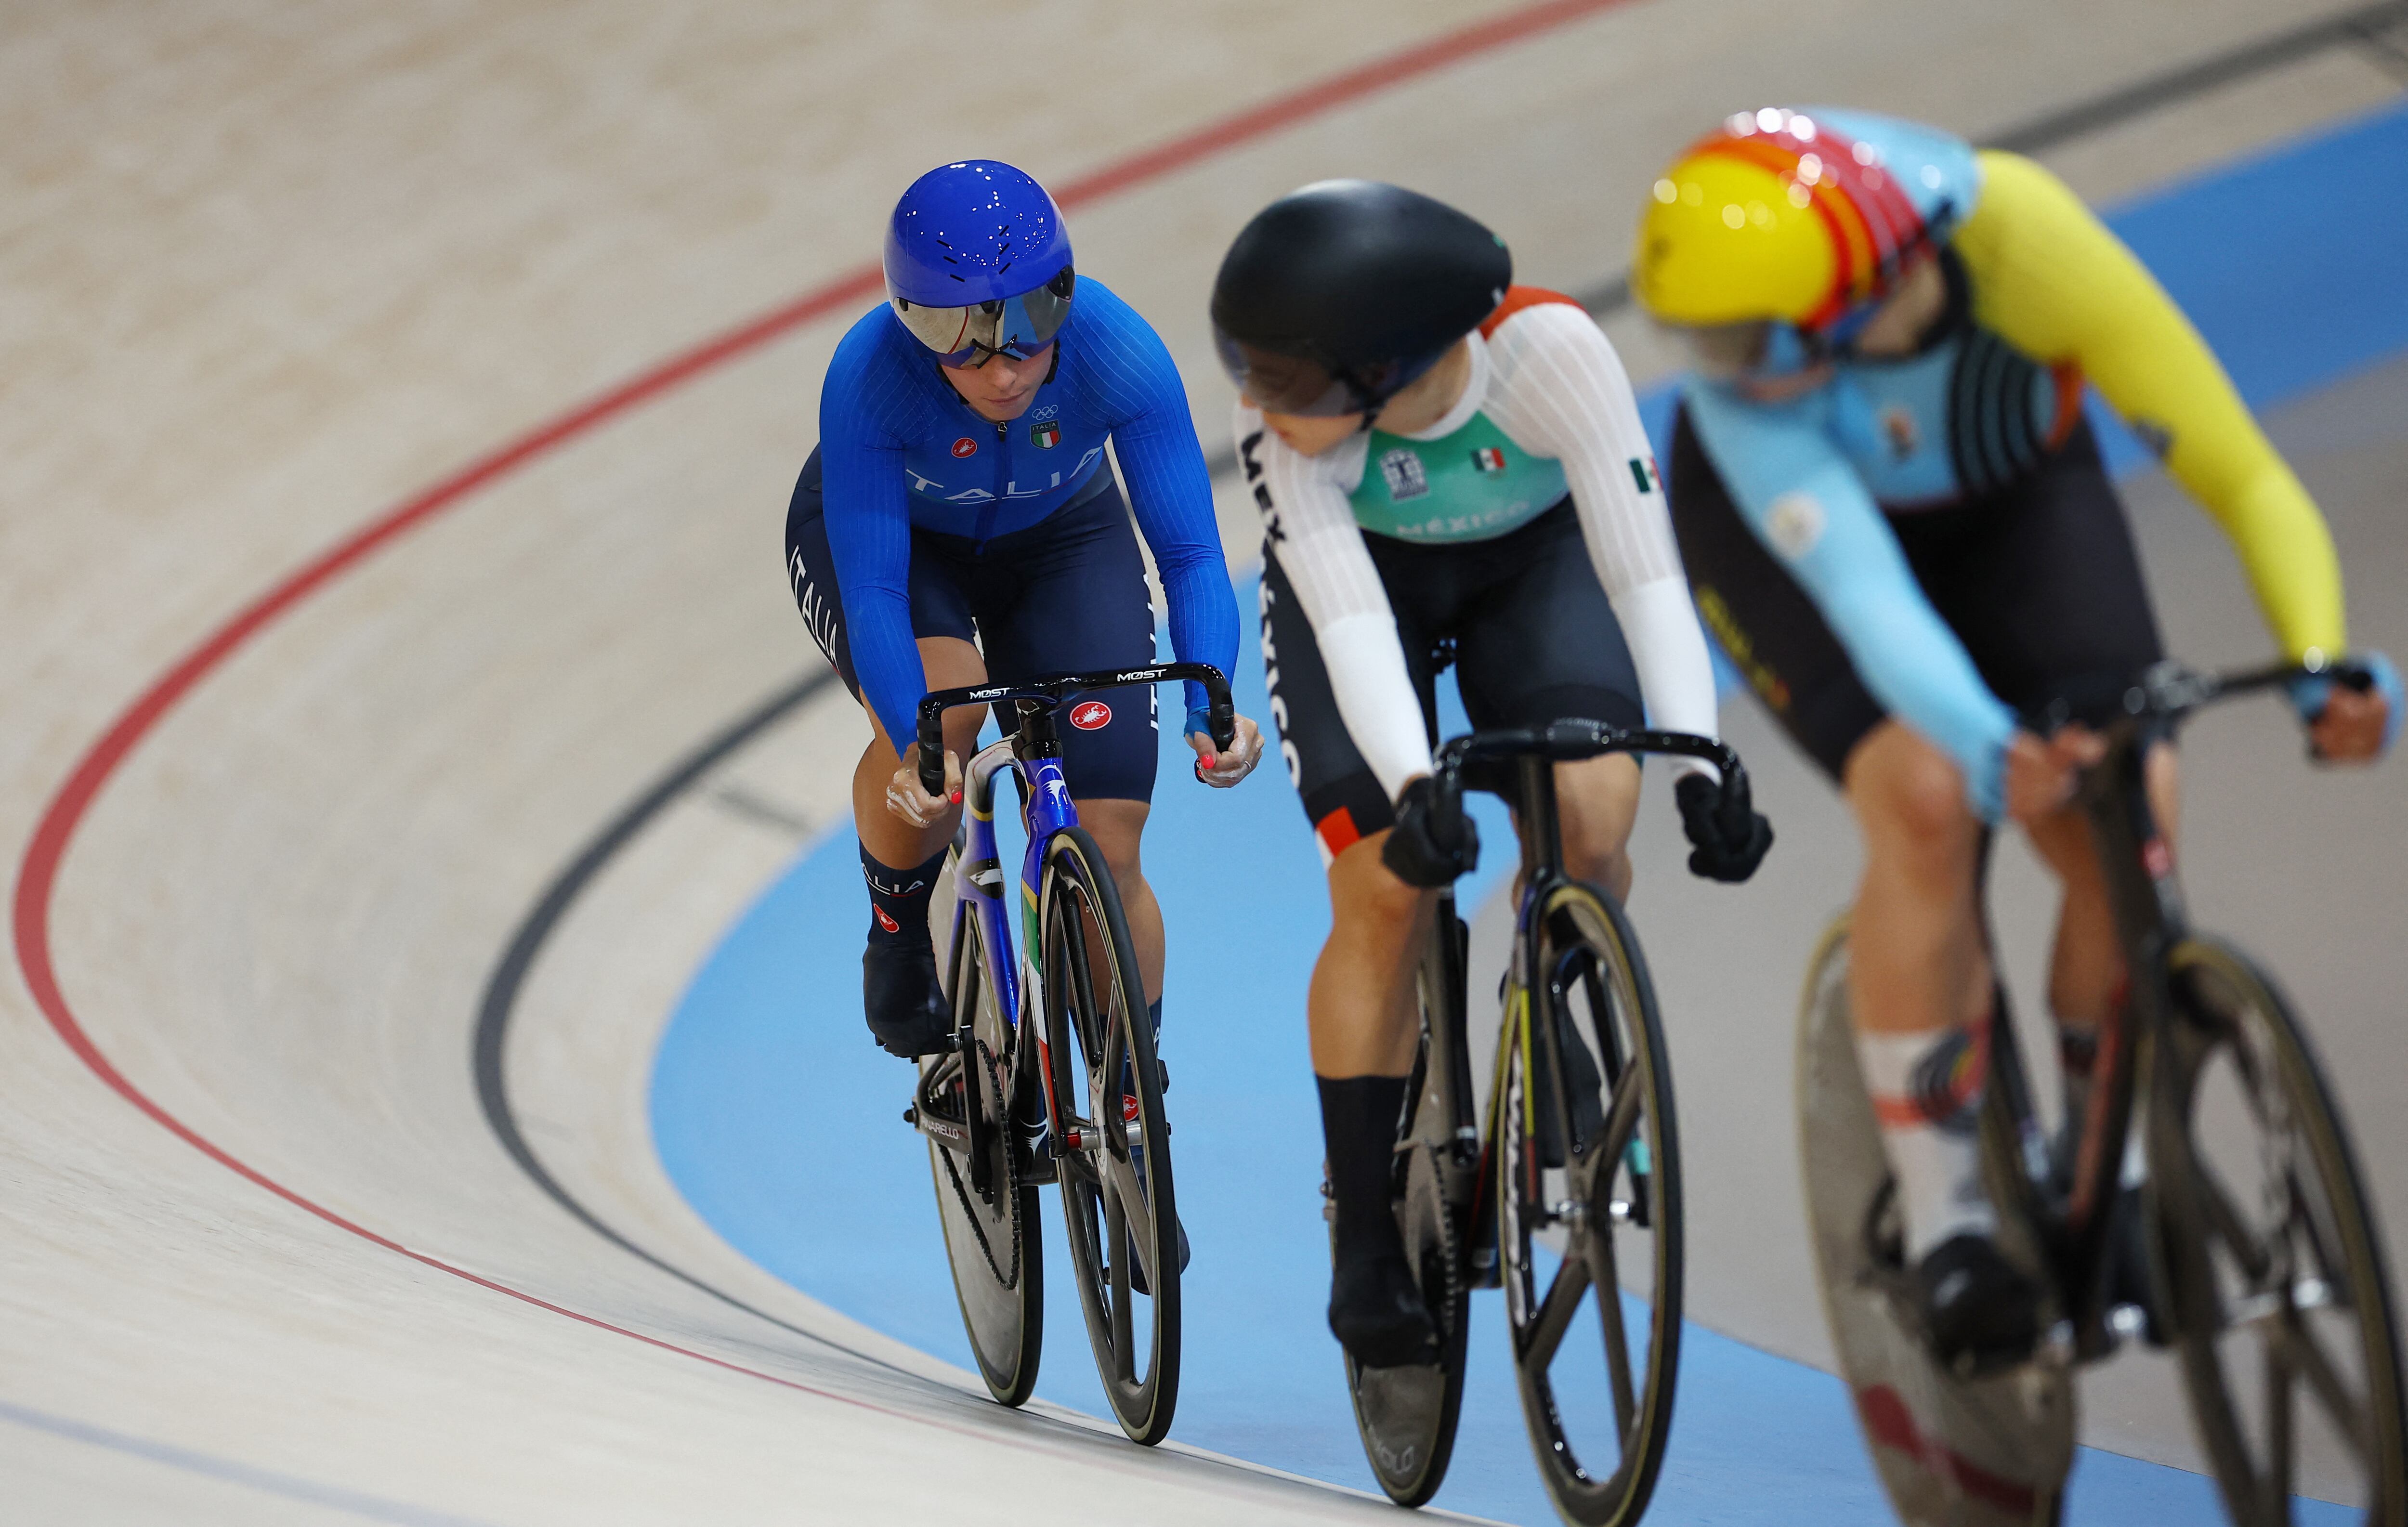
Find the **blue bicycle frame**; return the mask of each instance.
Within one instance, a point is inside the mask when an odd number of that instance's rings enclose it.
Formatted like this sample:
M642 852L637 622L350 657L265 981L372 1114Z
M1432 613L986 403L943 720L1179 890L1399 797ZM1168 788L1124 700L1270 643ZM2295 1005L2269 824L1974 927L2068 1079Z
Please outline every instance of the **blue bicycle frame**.
M977 917L999 1011L1012 1031L1010 1051L1016 1055L1034 992L1039 989L1038 909L1042 866L1054 837L1080 824L1053 722L1054 712L1082 692L1176 680L1198 681L1208 692L1208 718L1215 746L1226 749L1234 743L1234 710L1225 676L1211 664L1182 663L1132 669L1058 675L1017 684L998 684L929 693L918 709L920 779L930 794L942 793L944 755L941 724L944 712L959 705L1013 706L1020 722L1014 734L980 750L964 768L964 840L952 939L958 949L966 919ZM994 821L995 778L1009 767L1022 779L1027 838L1020 875L1022 935L1017 962L1002 894L1003 878ZM1049 1123L1058 1123L1063 1112L1053 1093L1051 1059L1039 1029L1037 1039Z

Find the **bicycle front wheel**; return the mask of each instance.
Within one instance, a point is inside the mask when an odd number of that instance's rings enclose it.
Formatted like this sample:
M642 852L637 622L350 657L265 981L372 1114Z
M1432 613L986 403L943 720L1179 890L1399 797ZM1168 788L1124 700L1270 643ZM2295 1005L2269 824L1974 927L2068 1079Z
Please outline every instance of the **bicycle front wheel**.
M1158 1064L1143 986L1118 894L1100 850L1082 828L1059 833L1048 846L1039 900L1039 966L1060 1186L1074 1277L1100 1376L1116 1418L1130 1438L1149 1447L1168 1435L1176 1401L1180 1354L1180 1240Z
M1682 1235L1679 1168L1669 1061L1654 994L1631 928L1612 898L1576 882L1549 891L1534 922L1536 987L1513 992L1494 1132L1500 1250L1512 1349L1526 1420L1543 1480L1560 1515L1583 1527L1620 1527L1640 1519L1659 1472L1672 1414L1681 1319Z
M2178 945L2167 959L2173 1012L2163 1037L2149 1120L2151 1218L2190 1405L2230 1517L2243 1527L2289 1523L2294 1491L2359 1506L2371 1527L2398 1527L2408 1519L2408 1440L2395 1323L2380 1238L2337 1106L2296 1020L2272 984L2234 949L2195 938Z

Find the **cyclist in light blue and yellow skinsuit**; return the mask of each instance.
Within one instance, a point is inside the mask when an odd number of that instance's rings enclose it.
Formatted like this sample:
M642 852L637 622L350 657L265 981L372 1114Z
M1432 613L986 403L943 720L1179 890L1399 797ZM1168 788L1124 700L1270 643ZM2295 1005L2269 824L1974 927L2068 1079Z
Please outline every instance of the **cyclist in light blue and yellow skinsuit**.
M1852 922L1851 988L1860 1058L1899 1185L1911 1259L1933 1338L1944 1356L2013 1354L2032 1339L2034 1291L1995 1250L1971 1122L1985 1079L1982 1023L1993 987L1975 897L1983 831L2004 817L2018 821L2066 888L2050 988L2073 1110L2084 1109L2100 1026L2121 1003L2122 962L2085 822L2068 805L2075 773L2100 744L2080 726L2042 739L2016 721L2083 678L2124 678L2162 655L2130 535L2081 409L2092 384L2230 535L2284 653L2312 663L2345 649L2340 571L2322 517L2259 431L2204 343L2130 252L2052 175L2028 160L1870 113L1767 110L1732 117L1656 180L1638 239L1632 291L1646 310L1690 339L1699 369L1684 389L1669 481L1675 529L1700 613L1783 725L1842 787L1864 833L1868 860ZM2397 672L2377 656L2375 693L2307 681L2294 695L2319 757L2358 762L2382 750L2402 711ZM2172 756L2161 748L2150 766L2162 820L2172 822Z

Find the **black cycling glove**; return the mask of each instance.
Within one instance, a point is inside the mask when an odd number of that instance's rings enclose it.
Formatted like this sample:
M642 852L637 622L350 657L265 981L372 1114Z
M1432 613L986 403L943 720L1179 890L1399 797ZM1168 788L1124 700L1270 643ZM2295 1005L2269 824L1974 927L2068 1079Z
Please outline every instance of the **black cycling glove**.
M1423 776L1406 784L1397 802L1397 821L1382 849L1382 861L1401 881L1422 889L1442 889L1476 867L1479 852L1478 831L1469 817L1457 810L1452 832L1442 835L1433 817L1434 786L1430 778Z
M1752 876L1773 842L1773 832L1767 819L1753 809L1747 789L1727 790L1723 782L1696 772L1684 775L1675 785L1676 802L1693 849L1688 862L1691 871L1699 877L1727 883L1743 882Z

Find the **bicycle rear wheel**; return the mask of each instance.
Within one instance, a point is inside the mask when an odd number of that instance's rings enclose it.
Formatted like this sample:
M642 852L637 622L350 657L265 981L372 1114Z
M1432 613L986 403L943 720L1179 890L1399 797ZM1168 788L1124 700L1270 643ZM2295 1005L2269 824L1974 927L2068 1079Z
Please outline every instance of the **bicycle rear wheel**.
M1424 1038L1409 1085L1395 1167L1395 1212L1423 1299L1440 1327L1439 1363L1364 1369L1349 1354L1344 1358L1350 1398L1367 1459L1383 1491L1397 1505L1416 1508L1435 1496L1451 1461L1463 1394L1470 1294L1461 1268L1461 1215L1469 1206L1456 1203L1451 1190L1457 1177L1473 1176L1471 1168L1452 1169L1453 1119L1427 1082L1435 1035L1460 1035L1462 1015L1440 1010L1462 1000L1461 961L1466 932L1452 911L1452 898L1441 898L1441 926L1433 935L1420 977ZM1452 930L1452 949L1440 943Z
M1180 1362L1179 1234L1158 1063L1141 979L1121 905L1103 856L1083 828L1059 833L1047 847L1038 910L1043 1022L1051 1062L1056 1154L1073 1272L1100 1376L1116 1419L1132 1440L1150 1447L1168 1434L1175 1406Z
M1682 1236L1679 1169L1669 1062L1655 999L1634 935L1612 899L1574 882L1550 890L1535 919L1537 989L1514 993L1521 1010L1508 1025L1495 1135L1503 1280L1519 1391L1541 1477L1561 1516L1584 1527L1622 1527L1642 1514L1660 1468L1672 1412L1681 1317ZM1586 1359L1601 1344L1603 1372Z
M1801 1158L1812 1248L1838 1362L1883 1485L1899 1520L1915 1527L2046 1527L2058 1520L2074 1446L2074 1391L2064 1363L2045 1357L2000 1373L1964 1379L1936 1363L1911 1312L1894 1179L1858 1065L1847 987L1847 923L1843 917L1828 931L1810 966L1799 1022L1798 1069ZM2014 1188L1997 1166L2011 1133L1985 1120L1992 1192ZM2001 1244L2028 1263L2036 1259L2012 1217L2002 1219ZM2001 1107L2000 1088L1985 1108Z
M985 976L983 937L975 912L964 918L952 954L949 992L960 1049L924 1064L917 1109L956 1128L927 1130L936 1196L959 1306L981 1375L995 1400L1010 1406L1023 1404L1034 1390L1041 1349L1043 1308L1041 1240L1038 1233L1038 1194L1019 1173L1011 1106L1011 1034Z
M2151 1215L2190 1406L2231 1519L2244 1527L2287 1523L2295 1491L2358 1506L2375 1527L2398 1527L2408 1516L2408 1442L2395 1322L2381 1241L2337 1106L2296 1020L2270 980L2235 949L2191 938L2168 956L2173 1015L2163 1039L2149 1117Z

